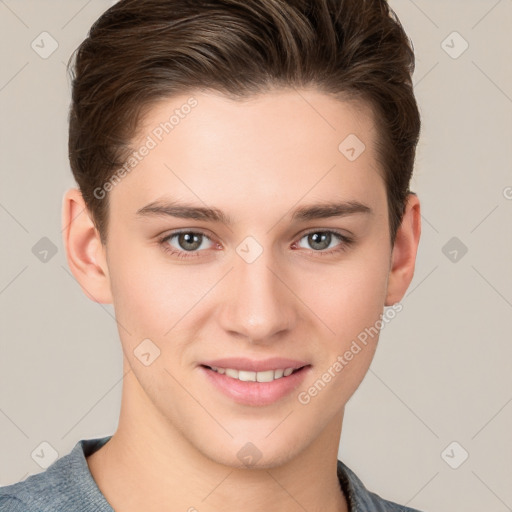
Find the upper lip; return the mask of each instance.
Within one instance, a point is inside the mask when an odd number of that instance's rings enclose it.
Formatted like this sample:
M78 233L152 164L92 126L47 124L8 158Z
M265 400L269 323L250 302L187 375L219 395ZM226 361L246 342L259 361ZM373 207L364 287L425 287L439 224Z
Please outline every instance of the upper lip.
M309 365L309 363L302 361L292 359L277 357L267 359L259 361L241 357L233 358L234 357L205 361L204 360L201 364L205 366L219 368L227 368L245 371L252 371L257 372L270 370L291 368L296 369Z

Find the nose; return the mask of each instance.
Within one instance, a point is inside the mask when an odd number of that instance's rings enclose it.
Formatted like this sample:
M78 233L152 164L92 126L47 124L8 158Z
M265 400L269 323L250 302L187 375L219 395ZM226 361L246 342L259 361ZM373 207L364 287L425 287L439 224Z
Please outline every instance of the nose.
M261 343L274 342L278 336L282 336L295 327L298 318L297 309L300 303L292 291L285 272L279 267L273 258L270 250L263 250L262 254L254 261L248 262L237 254L234 257L234 267L225 281L221 297L222 304L219 316L221 327L228 333L245 339L253 343Z

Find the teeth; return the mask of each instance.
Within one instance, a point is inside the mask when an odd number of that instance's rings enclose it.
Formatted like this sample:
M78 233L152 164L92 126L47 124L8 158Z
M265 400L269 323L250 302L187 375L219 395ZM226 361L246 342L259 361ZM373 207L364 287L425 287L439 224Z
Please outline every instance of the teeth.
M256 372L255 376L257 381L260 382L270 382L274 380L275 376L274 370L270 370L266 371Z
M238 379L239 375L239 374L238 370L232 369L226 369L225 372L226 376Z
M241 381L264 382L271 382L274 380L291 375L295 369L293 368L280 369L263 371L259 372L239 370L228 368L211 367L211 369L221 374L224 374L229 377L237 379Z
M238 379L242 381L256 381L256 372L248 371L244 371L240 370L238 373Z

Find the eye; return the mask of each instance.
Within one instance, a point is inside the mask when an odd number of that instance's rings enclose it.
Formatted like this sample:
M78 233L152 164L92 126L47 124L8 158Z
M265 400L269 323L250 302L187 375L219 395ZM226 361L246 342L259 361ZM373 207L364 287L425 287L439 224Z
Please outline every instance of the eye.
M300 243L303 239L315 252L321 253L318 255L330 254L345 250L353 243L352 239L336 231L328 230L324 231L320 230L310 231L302 236L298 243L299 247L305 247ZM333 250L326 251L326 249L332 249L334 246ZM338 244L336 244L336 240L338 240Z
M178 231L167 235L159 241L165 252L183 259L196 257L198 256L197 252L201 249L209 249L213 244L212 240L204 233L197 231ZM209 241L211 245L205 244L205 241Z

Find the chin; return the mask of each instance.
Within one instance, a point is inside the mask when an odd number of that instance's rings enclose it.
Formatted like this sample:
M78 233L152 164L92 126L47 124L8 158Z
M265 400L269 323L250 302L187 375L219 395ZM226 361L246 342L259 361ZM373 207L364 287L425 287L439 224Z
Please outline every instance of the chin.
M197 447L205 457L218 464L237 469L269 469L279 467L286 464L295 457L305 446L301 446L300 440L295 440L287 436L286 440L276 435L275 439L271 440L263 438L250 441L251 437L247 436L231 439L227 442L223 442L216 440L211 443L218 445L218 450L212 450L212 446Z

